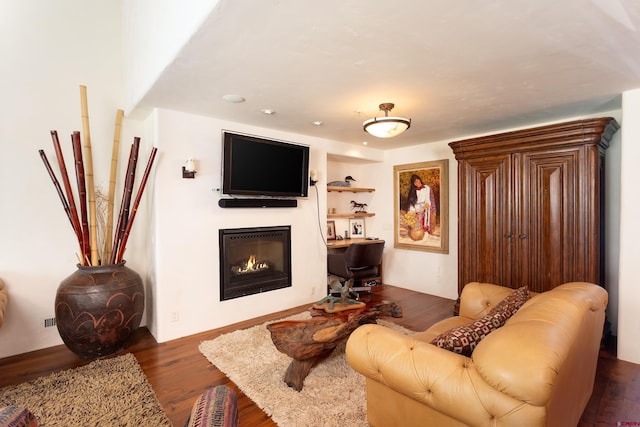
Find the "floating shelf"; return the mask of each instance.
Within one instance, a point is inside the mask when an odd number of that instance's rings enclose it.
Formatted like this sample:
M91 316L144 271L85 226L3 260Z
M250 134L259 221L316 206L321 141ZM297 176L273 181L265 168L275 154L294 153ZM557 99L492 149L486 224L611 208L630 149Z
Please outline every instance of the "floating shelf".
M367 217L371 217L375 216L375 213L337 213L333 214L327 214L327 218L348 218Z
M327 189L328 192L351 192L355 193L360 192L373 192L376 190L373 188L366 188L350 187L332 186L328 186Z

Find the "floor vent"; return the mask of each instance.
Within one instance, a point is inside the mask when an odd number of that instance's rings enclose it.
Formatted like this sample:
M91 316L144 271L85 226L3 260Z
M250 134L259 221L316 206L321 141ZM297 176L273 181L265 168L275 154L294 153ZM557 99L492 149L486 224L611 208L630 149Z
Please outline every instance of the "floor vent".
M48 318L44 319L44 327L46 328L56 326L56 321L55 317L51 318Z

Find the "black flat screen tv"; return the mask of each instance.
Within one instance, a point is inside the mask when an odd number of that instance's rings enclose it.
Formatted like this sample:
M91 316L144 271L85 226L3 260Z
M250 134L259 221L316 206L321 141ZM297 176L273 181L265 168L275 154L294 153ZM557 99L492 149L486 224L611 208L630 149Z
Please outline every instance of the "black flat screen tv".
M301 145L229 132L223 132L223 168L222 193L229 195L283 197L307 197L309 181L309 147Z

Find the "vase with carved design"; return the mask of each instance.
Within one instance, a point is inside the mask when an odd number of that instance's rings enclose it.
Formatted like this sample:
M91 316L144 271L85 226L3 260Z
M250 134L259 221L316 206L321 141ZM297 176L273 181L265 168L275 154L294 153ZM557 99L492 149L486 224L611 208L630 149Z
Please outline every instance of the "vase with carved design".
M57 327L61 337L67 347L81 358L94 359L114 354L126 348L132 335L141 323L145 299L143 283L139 274L125 265L126 260L118 264L110 264L98 266L77 266L77 270L61 282L57 290L55 302L55 314Z

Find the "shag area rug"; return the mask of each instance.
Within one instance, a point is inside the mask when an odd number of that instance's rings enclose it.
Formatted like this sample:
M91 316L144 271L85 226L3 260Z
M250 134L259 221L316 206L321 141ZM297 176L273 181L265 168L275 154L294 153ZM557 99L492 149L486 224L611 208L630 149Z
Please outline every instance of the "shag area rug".
M275 320L249 328L222 335L213 340L202 342L198 348L209 361L223 372L252 400L281 427L316 426L335 426L366 427L366 398L364 377L351 368L346 361L345 350L346 340L334 350L330 357L324 360L314 367L304 381L303 389L299 392L287 386L282 379L291 359L276 349L265 326ZM377 323L408 334L413 332L387 321L378 319ZM280 320L299 320L311 318L309 313L305 312Z
M84 366L55 373L28 382L0 388L0 406L18 405L26 407L37 417L40 426L72 427L103 426L163 426L172 427L172 423L164 412L134 355L130 353L114 358L98 360Z

